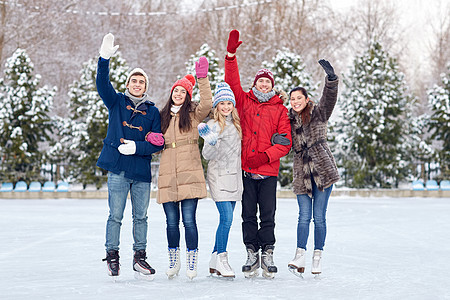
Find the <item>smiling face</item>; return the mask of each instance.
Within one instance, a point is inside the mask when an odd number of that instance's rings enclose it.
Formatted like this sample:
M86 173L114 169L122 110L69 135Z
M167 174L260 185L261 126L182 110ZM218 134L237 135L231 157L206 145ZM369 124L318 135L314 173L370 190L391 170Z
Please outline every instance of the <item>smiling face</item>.
M292 107L295 112L299 113L303 111L309 101L309 98L306 98L304 94L299 90L291 93L290 100L291 107Z
M261 77L256 81L255 86L255 88L259 91L263 93L269 93L272 89L272 83L270 79L265 77Z
M145 77L141 75L135 75L131 76L129 81L126 87L129 90L130 94L136 97L142 97L146 89L146 84Z
M217 104L217 108L216 108L220 113L221 114L226 117L227 116L233 112L234 106L232 102L230 101L222 101Z
M185 101L187 92L186 89L180 86L176 86L173 90L172 95L172 100L176 106L182 105Z

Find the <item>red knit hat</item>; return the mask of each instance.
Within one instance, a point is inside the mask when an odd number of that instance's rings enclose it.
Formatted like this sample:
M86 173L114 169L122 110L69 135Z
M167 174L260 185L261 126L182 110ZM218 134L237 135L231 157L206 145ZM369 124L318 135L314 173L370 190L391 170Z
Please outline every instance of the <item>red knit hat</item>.
M255 78L253 84L253 86L255 86L258 79L262 77L268 78L271 81L272 85L272 89L274 86L274 77L272 73L272 72L267 69L261 69L256 73Z
M184 77L180 79L175 82L171 89L171 94L176 86L180 86L186 89L187 92L190 96L192 99L192 95L194 84L195 86L196 81L193 75L189 74Z

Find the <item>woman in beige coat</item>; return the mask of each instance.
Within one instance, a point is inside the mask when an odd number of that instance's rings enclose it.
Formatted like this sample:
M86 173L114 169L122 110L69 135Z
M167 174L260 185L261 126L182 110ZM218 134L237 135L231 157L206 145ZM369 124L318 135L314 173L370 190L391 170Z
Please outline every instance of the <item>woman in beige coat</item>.
M198 144L199 135L197 127L210 113L212 106L212 94L207 74L209 65L206 57L201 57L195 67L200 93L200 104L191 102L193 88L196 79L190 74L175 82L172 87L169 100L161 112L161 129L165 139L165 147L161 156L158 183L158 191L157 202L162 204L166 215L169 261L169 268L166 273L170 279L178 274L180 269L180 252L179 248L180 238L180 232L179 225L181 208L182 221L185 228L187 276L192 280L197 274L198 236L196 221L196 212L198 199L207 197L205 181Z

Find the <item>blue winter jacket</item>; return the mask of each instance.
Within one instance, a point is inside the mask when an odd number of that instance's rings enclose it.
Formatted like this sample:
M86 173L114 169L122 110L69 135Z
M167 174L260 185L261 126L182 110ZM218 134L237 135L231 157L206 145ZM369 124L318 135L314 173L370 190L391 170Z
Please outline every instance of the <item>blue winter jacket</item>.
M117 93L111 84L109 77L109 60L99 58L97 72L96 83L98 92L109 112L109 121L106 138L103 141L103 147L101 153L97 162L97 166L119 175L123 171L125 177L134 180L146 182L151 182L152 177L151 172L151 164L152 154L163 149L163 146L156 146L146 141L145 137L148 132L154 132L161 133L161 129L160 114L153 102L147 101L135 108L134 102L122 93ZM133 155L122 155L118 150L119 145L121 145L121 139L132 140L136 142L136 153Z

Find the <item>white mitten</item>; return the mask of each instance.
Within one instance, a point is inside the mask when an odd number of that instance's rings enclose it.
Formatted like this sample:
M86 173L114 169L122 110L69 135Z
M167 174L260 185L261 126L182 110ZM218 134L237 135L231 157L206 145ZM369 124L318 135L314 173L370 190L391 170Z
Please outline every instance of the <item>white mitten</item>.
M214 125L212 129L205 123L200 123L198 126L199 135L209 144L213 146L217 143L218 138L218 134L216 132L216 126Z
M109 33L104 36L103 41L101 47L99 51L100 56L105 59L110 59L111 56L115 54L115 53L119 47L119 45L114 46L114 38L113 34Z
M123 143L125 144L121 144L118 148L118 150L121 154L126 155L132 155L136 153L136 145L134 141L130 140L123 140Z

